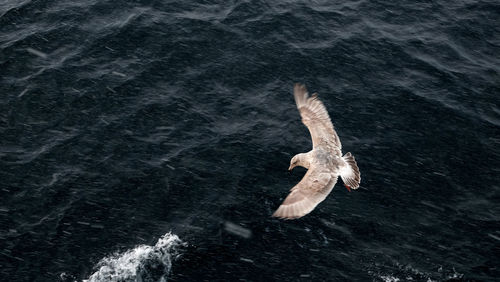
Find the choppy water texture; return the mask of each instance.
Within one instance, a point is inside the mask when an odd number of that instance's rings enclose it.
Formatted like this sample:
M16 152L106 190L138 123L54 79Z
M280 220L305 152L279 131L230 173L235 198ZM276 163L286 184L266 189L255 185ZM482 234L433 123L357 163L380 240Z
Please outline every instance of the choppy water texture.
M415 281L476 280L491 281L500 276L500 102L500 25L499 1L128 1L93 0L73 1L1 0L0 6L0 271L1 281L77 281L99 276L104 266L116 272L132 270L120 280L134 279L139 271L144 281L168 279L174 281L231 280L265 281L314 280ZM291 188L303 175L304 169L286 172L292 155L310 150L311 142L306 128L302 125L291 94L293 82L303 82L324 101L337 128L345 152L352 151L362 171L362 188L349 194L338 182L331 195L304 219L283 222L270 217ZM163 235L170 231L188 244L174 252L169 245L158 246Z

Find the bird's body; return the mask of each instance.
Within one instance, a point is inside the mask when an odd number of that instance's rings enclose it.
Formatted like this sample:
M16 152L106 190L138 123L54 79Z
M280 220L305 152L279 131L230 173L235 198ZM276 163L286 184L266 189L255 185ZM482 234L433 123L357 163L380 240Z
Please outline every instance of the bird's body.
M289 168L290 170L297 166L305 167L308 171L299 183L291 189L290 193L273 215L280 218L291 219L302 217L310 212L321 202L327 197L336 183L339 174L343 180L345 185L349 190L359 188L360 174L354 157L349 153L342 156L340 140L335 131L327 111L322 102L318 99L315 93L310 98L304 85L295 84L294 89L294 95L296 103L302 118L302 122L308 127L313 141L313 149L306 153L302 153L293 157Z

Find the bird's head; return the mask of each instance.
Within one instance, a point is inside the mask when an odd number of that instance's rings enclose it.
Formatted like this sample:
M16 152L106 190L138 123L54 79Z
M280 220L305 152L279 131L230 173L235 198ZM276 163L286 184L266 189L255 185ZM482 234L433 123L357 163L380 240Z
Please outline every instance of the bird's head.
M299 165L300 158L299 154L297 155L296 155L291 159L289 168L287 169L290 171L295 167L298 165Z

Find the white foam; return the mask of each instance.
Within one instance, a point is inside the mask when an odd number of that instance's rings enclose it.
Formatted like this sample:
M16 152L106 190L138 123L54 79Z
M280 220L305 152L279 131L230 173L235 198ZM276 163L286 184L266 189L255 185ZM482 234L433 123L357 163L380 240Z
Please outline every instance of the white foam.
M464 275L456 271L454 267L452 270L445 271L441 265L436 272L425 273L408 265L407 266L403 266L397 263L396 265L399 269L398 274L384 274L378 273L377 275L382 281L387 282L412 281L420 281L433 282L446 280L451 279L462 279ZM369 271L370 275L374 272Z
M379 277L385 282L396 282L400 281L400 279L396 277L389 275L383 275Z
M172 265L172 259L178 255L178 247L185 244L175 234L167 233L161 237L154 246L144 245L140 245L132 249L121 253L117 253L103 259L96 265L97 271L92 274L89 279L83 281L91 282L104 281L108 282L129 281L166 281Z

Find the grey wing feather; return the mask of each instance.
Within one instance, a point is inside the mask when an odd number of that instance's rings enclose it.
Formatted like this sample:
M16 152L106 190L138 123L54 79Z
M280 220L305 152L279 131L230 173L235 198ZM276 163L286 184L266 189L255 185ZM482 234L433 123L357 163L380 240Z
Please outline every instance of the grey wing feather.
M314 148L321 145L333 145L333 147L337 148L340 155L341 143L332 123L325 107L316 94L309 96L306 87L302 84L294 84L294 97L298 108L302 118L302 122L306 125L310 132Z
M331 191L337 180L338 177L329 172L322 172L317 169L311 168L297 185L292 188L290 193L273 215L273 217L288 219L294 219L299 218L309 213L321 202L326 198Z

